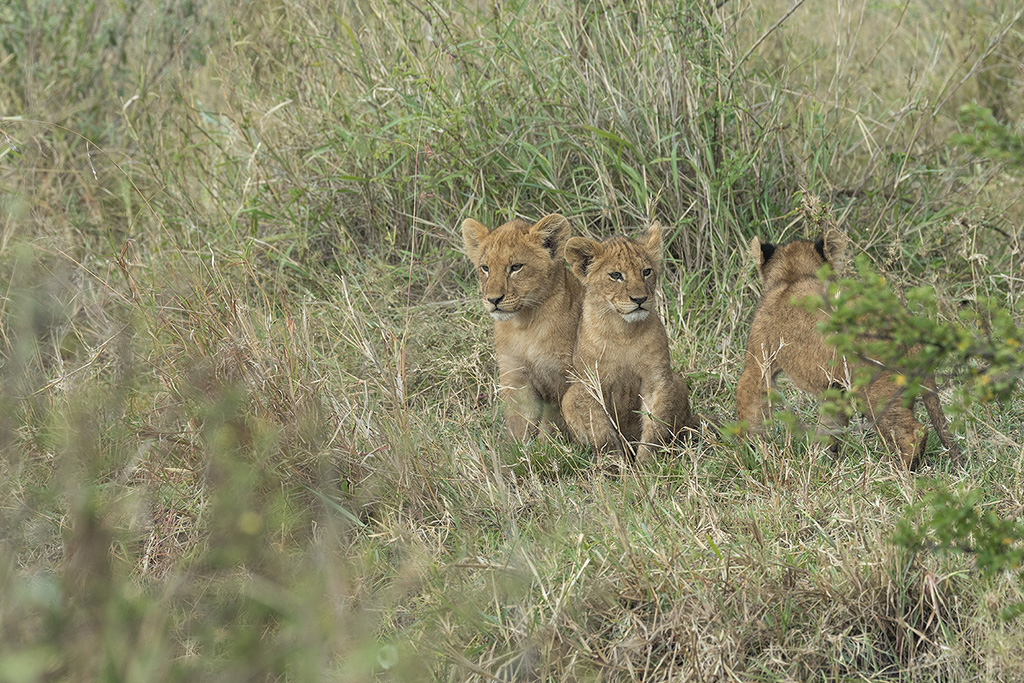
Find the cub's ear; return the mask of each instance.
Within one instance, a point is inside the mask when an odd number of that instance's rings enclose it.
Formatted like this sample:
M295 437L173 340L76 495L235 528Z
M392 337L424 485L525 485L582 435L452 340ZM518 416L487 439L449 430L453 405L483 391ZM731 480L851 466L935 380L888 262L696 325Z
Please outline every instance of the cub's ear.
M661 225L658 221L654 221L646 231L640 236L636 240L647 252L650 257L656 264L660 264L662 258L663 246L663 230Z
M479 222L473 219L466 219L462 224L462 231L466 253L473 262L477 262L480 255L480 245L482 241L490 232L488 228Z
M763 279L763 267L773 255L776 248L773 244L765 242L761 242L759 238L755 236L749 244L750 258L754 261L759 278Z
M566 242L564 250L566 259L575 275L581 280L585 278L590 268L603 249L600 243L583 237L573 237Z
M845 265L846 257L846 252L849 242L849 238L838 228L830 227L825 230L824 236L815 242L815 248L825 261L832 267L833 271L839 272Z
M542 218L530 228L530 233L537 236L541 241L542 246L550 252L552 258L557 259L562 258L564 245L569 237L570 230L568 220L560 214L552 213Z

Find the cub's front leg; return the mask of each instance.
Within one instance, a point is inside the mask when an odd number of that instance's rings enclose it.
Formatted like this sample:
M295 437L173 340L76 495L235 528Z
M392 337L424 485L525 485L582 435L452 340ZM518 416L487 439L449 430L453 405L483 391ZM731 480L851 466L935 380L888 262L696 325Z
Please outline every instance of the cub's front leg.
M610 419L603 403L593 396L589 387L580 382L571 383L562 400L562 414L571 434L578 442L590 445L598 453L622 452L622 444L617 430Z
M692 415L688 398L688 387L686 381L678 375L671 374L657 386L641 391L641 442L637 448L637 460L643 462L651 457L653 449L667 445L686 428L696 426Z
M537 435L544 411L544 404L524 372L503 372L500 376L500 384L499 393L504 405L506 429L512 438L519 442L529 441Z

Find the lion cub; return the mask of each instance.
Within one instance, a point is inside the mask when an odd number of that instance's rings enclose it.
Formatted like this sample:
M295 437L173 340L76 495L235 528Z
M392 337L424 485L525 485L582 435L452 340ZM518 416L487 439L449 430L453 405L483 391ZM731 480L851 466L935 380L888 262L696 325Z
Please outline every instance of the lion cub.
M823 296L824 288L816 273L826 262L835 270L843 261L848 239L839 229L829 228L817 242L798 240L776 246L753 238L750 247L763 288L761 301L755 313L746 349L744 369L737 385L737 414L743 428L752 433L762 433L764 420L771 416L767 398L769 387L779 373L785 373L798 388L818 396L830 388L839 388L860 362L848 364L827 341L816 325L829 317L826 311L810 311L795 302L811 296ZM859 405L885 443L899 454L906 467L911 468L922 454L927 440L927 429L914 417L913 406L905 407L892 371L878 369L869 385L858 394ZM924 381L923 401L936 432L955 460L959 458L959 450L948 431L938 400L934 378Z
M559 406L568 385L567 381L581 308L582 284L564 266L563 252L569 231L568 219L558 214L549 214L534 224L519 219L506 223L492 231L475 220L467 219L461 224L466 253L477 267L484 307L494 320L496 353L499 369L499 392L505 404L505 425L512 437L522 442L534 437L543 423L550 423L560 430L565 428Z
M570 430L577 439L591 445L599 452L616 451L627 453L626 441L638 441L637 460L647 459L653 447L666 444L685 428L697 426L691 414L686 381L671 371L667 333L654 307L657 278L661 266L662 236L660 225L654 224L637 240L617 236L602 242L576 237L566 243L565 256L573 271L584 283L583 311L573 361L575 377L562 401L564 415Z

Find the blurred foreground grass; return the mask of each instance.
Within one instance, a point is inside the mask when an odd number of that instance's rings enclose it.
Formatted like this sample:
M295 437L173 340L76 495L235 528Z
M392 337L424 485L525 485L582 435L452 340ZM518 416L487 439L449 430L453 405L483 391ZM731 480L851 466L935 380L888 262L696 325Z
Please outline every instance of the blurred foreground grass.
M749 450L704 443L673 450L648 471L605 477L581 450L558 442L513 446L501 434L488 322L481 316L456 227L468 215L488 223L561 211L581 234L629 232L656 216L673 230L663 309L678 366L689 374L698 410L729 417L755 290L743 249L753 234L776 240L802 235L797 192L804 186L835 206L841 225L896 287L930 285L949 314L979 296L995 296L1020 320L1021 172L951 143L966 131L956 111L973 102L1019 131L1024 30L1018 3L996 0L949 6L932 2L801 4L737 2L519 3L316 2L58 3L28 0L0 10L0 681L72 680L1011 680L1024 676L1024 635L998 609L1022 596L1012 577L983 578L964 557L910 554L888 541L904 508L938 485L980 488L986 505L1009 518L1023 510L1021 406L971 409L956 427L970 464L959 472L933 447L923 473L904 474L866 429L853 429L837 462L803 437L778 429L771 443ZM792 410L812 422L814 406L797 398Z

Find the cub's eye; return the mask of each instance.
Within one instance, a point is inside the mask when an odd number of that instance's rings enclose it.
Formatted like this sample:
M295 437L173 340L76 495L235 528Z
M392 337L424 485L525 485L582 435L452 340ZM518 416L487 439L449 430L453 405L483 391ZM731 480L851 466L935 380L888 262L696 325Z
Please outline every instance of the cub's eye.
M489 274L489 270L488 266L484 265L480 265L479 267L481 272L485 274Z
M646 278L650 276L653 272L654 271L650 268L644 268L642 272L642 277Z
M523 264L519 263L515 264L512 264L509 269L510 274L515 273L521 270L523 266Z
M618 272L619 271L609 272L610 279L614 281L622 281L623 277L622 273Z

